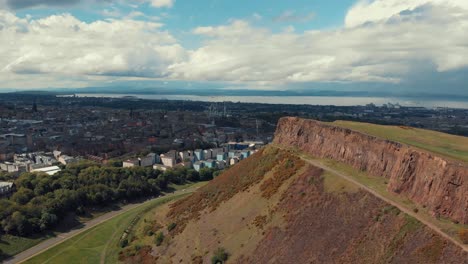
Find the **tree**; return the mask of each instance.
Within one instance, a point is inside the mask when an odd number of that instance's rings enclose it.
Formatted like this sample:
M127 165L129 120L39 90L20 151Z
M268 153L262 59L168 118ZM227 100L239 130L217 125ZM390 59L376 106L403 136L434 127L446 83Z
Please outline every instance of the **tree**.
M208 168L202 168L199 173L200 177L200 180L205 181L211 180L213 179L213 175L214 169Z
M21 187L17 192L12 195L11 200L21 205L25 205L27 203L33 198L34 194L34 192L30 189Z
M29 234L30 228L29 224L26 218L21 212L17 211L16 211L12 214L11 218L11 222L14 228L13 231L18 234L21 235L25 235Z
M43 211L41 215L41 217L39 223L41 231L43 231L49 228L57 223L57 219L58 220L56 215L48 212L47 211Z
M200 180L200 176L198 172L196 170L190 169L191 170L187 170L186 174L186 178L188 181L192 181L193 182L198 181Z

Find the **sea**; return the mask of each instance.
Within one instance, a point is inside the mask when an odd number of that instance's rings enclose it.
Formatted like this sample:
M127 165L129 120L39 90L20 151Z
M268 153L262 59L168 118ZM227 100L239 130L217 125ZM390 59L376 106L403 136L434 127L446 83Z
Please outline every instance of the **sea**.
M188 95L174 95L140 94L88 94L84 93L75 95L79 97L94 97L117 98L126 98L130 97L142 99L157 100L184 100L210 102L231 102L254 103L281 104L306 105L324 105L347 106L365 105L373 103L378 106L381 106L388 103L411 107L420 107L431 108L442 107L468 109L468 101L426 99L409 98L387 97L345 97L323 96L210 96Z

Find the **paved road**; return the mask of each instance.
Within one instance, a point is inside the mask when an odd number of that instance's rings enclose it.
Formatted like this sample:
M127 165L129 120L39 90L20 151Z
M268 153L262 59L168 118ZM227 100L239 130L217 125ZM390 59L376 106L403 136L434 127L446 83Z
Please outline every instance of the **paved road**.
M193 192L200 187L194 187L186 189L177 191L173 193L167 195L143 202L135 204L126 205L119 209L120 210L110 212L98 217L91 220L83 224L83 226L65 233L61 233L55 237L49 239L44 241L39 244L24 251L5 261L5 264L21 263L63 242L77 235L94 227L119 215L126 212L138 207L142 206L148 203L158 199L162 199L181 194Z
M428 221L412 210L404 206L399 203L385 197L380 194L376 191L365 185L359 182L352 177L347 175L342 172L329 167L317 160L307 158L303 156L299 155L301 159L305 161L314 166L333 173L357 185L361 188L369 192L375 196L388 203L396 207L401 211L415 218L433 230L433 231L462 248L464 251L468 252L468 245L464 244L450 236L439 228L439 227ZM274 147L286 150L288 149L274 144Z

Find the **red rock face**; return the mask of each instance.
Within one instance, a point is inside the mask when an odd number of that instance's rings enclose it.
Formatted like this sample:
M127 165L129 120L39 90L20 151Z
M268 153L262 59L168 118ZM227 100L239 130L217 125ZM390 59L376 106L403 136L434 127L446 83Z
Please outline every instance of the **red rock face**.
M347 129L326 124L316 121L289 117L280 119L275 135L274 143L297 148L316 157L333 159L347 164L375 176L381 176L388 179L388 190L406 196L417 204L425 206L435 214L463 223L468 224L468 168L465 164L432 154L416 148L398 143L385 140Z

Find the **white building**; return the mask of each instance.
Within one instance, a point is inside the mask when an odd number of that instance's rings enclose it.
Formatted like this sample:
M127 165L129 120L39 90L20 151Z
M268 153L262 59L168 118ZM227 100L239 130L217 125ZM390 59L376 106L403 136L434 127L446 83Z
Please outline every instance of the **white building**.
M46 167L32 170L31 172L41 172L45 173L49 175L53 175L61 171L61 169L57 166L49 166L51 167Z
M163 165L171 168L175 166L176 162L175 158L171 155L166 156L166 154L163 154L160 156L161 160L161 161Z
M135 159L131 160L123 161L123 168L128 168L132 167L137 166L139 165L139 161L140 160Z
M11 182L0 182L0 196L8 195L10 193L13 186L13 183Z

